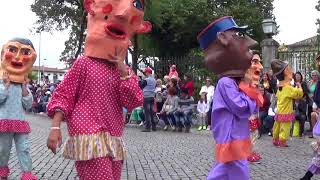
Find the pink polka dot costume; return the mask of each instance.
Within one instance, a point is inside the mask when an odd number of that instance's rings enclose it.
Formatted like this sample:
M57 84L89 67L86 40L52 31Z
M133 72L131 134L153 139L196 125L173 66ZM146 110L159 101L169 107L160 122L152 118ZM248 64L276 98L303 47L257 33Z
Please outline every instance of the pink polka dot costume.
M84 56L78 58L74 63L59 86L57 88L48 106L48 115L53 118L58 111L62 112L67 125L69 136L64 144L63 151L63 156L66 158L76 160L76 169L81 180L120 180L122 163L125 158L126 154L122 137L124 126L124 121L122 111L123 106L130 111L143 104L143 94L138 85L138 77L134 75L130 69L126 69L123 63L125 57L125 53L131 43L130 40L135 33L145 33L151 30L151 23L143 21L144 9L144 0L84 0L84 5L88 15L87 31Z
M112 161L122 161L125 157L125 151L121 137L123 133L124 125L124 120L122 116L122 107L126 107L130 110L143 104L143 95L141 90L138 85L136 76L132 76L127 80L121 80L119 72L114 65L104 60L84 56L77 59L63 80L54 93L52 99L48 105L48 114L51 118L56 111L63 111L68 128L69 136L64 145L64 150L63 154L65 158L81 161L91 160L96 161L104 161L97 158L107 158L111 157ZM77 162L77 169L83 169L80 166L85 163Z

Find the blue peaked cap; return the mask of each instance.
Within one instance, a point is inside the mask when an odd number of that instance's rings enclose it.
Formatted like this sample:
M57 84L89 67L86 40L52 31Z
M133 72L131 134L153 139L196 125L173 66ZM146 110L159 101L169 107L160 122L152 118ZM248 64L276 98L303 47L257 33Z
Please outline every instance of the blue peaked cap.
M211 42L215 41L217 38L217 34L218 32L222 32L233 29L240 31L246 31L246 30L248 26L238 26L234 20L231 16L224 16L226 17L222 17L216 20L210 24L199 34L197 38L199 42L200 46L201 49L203 50L207 48Z

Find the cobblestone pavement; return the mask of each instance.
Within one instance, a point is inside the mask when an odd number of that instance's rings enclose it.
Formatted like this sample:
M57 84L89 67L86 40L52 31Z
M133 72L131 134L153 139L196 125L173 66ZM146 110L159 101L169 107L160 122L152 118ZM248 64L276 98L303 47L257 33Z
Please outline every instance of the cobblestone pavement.
M211 135L209 131L203 132L197 132L194 130L190 133L165 132L161 131L145 133L141 132L136 126L130 125L126 129L124 138L128 149L128 158L123 167L122 176L122 180L149 179L147 180L160 179L168 180L173 179L187 179L196 180L205 178L213 162L213 145ZM252 164L250 167L251 179L256 180L296 180L304 174L307 166L311 159L311 151L309 147L310 139L306 137L304 138L292 138L289 143L290 147L284 149L271 146L271 138L267 136L263 136L258 142L256 148L262 155L263 159L261 164ZM77 179L73 161L63 159L60 155L54 155L46 148L46 141L50 125L49 119L43 116L28 115L33 130L30 136L31 154L33 161L33 172L37 175L39 179L47 180L48 179L52 180ZM19 179L20 175L19 163L15 155L15 149L13 148L9 164L11 172L9 179ZM65 127L63 124L63 131L65 132Z

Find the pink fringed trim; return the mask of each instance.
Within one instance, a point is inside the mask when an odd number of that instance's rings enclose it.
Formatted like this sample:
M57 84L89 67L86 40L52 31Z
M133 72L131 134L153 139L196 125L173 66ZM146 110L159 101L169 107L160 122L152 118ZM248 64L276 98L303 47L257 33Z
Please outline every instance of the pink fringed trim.
M10 172L9 168L7 167L0 167L0 177L8 177Z
M21 179L22 180L37 180L37 176L34 175L30 172L23 172Z
M0 120L0 132L9 132L26 133L30 133L31 131L30 127L28 122L20 120L2 120L4 119Z
M289 113L291 114L276 114L274 118L276 122L277 121L282 122L287 122L294 121L295 119L295 114L293 113Z

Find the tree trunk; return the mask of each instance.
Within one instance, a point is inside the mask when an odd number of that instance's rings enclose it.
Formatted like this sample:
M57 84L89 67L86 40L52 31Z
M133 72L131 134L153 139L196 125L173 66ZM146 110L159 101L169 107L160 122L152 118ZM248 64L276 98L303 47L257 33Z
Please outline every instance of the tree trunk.
M75 54L75 56L73 62L76 58L77 60L77 58L80 54L81 53L84 40L84 33L86 25L87 21L86 23L86 19L87 13L85 12L83 12L83 14L80 27L79 38L77 50Z
M138 35L135 35L133 38L133 42L134 46L132 56L132 68L137 75L138 64L137 62L138 62L139 53L138 40Z

